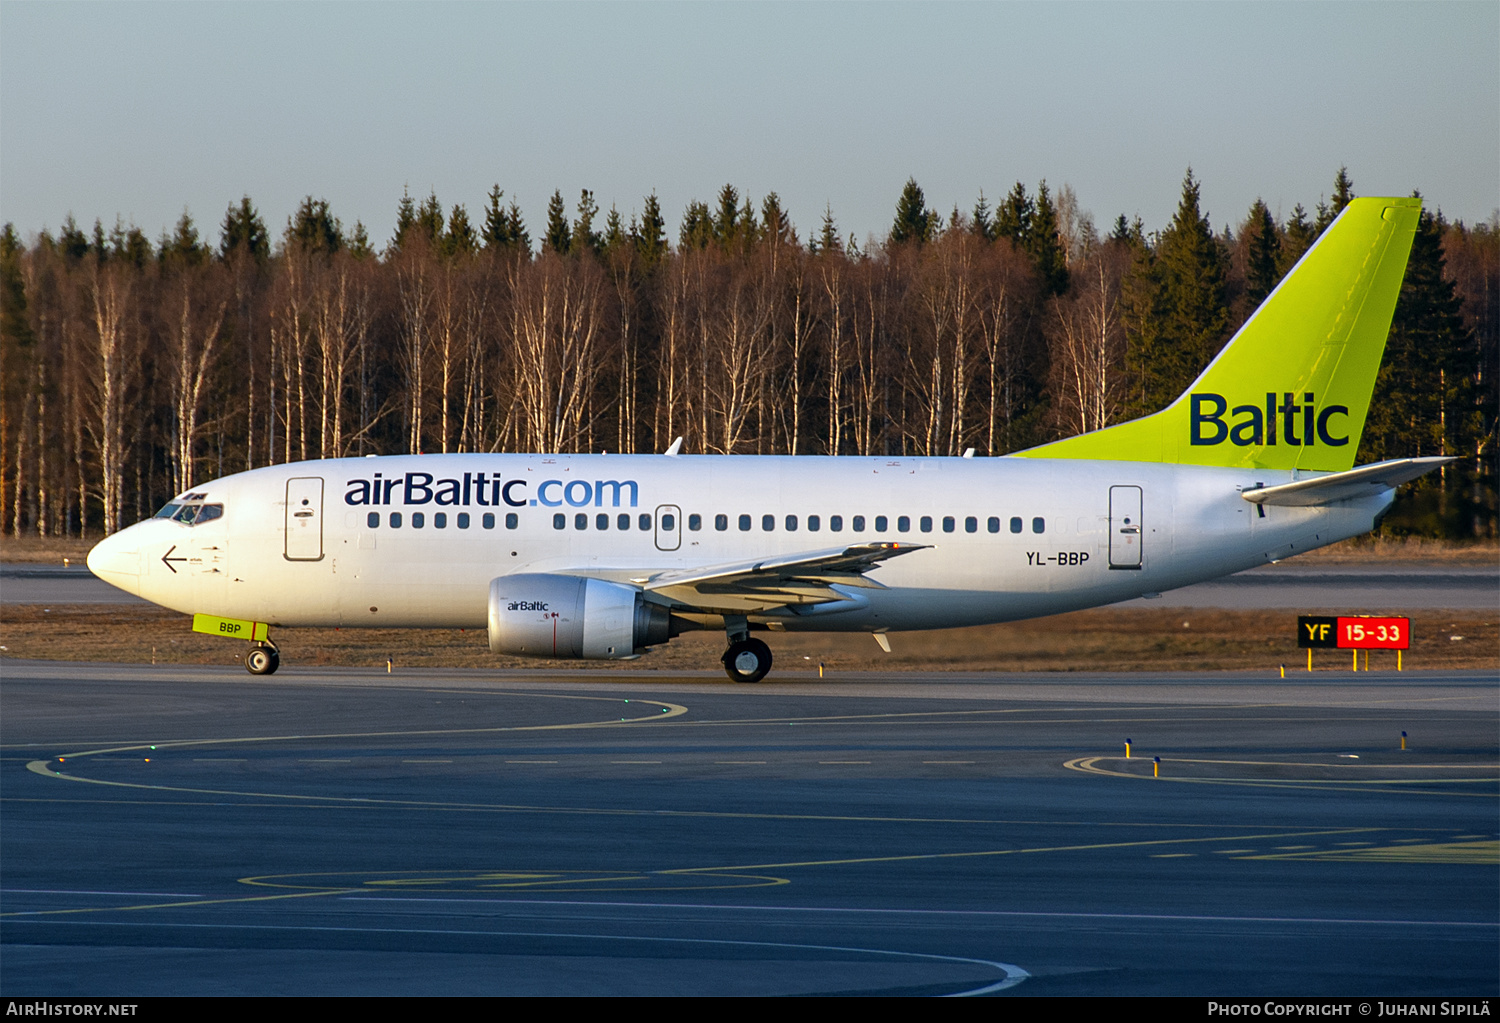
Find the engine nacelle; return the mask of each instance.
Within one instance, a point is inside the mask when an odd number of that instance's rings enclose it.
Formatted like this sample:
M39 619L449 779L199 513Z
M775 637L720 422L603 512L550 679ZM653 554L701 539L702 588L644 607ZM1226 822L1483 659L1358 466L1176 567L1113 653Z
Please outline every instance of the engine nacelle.
M666 642L672 635L671 616L667 608L646 602L640 590L624 585L588 578L550 574L516 574L492 579L489 592L488 615L489 646L492 652L544 657L603 659L632 657L649 646Z

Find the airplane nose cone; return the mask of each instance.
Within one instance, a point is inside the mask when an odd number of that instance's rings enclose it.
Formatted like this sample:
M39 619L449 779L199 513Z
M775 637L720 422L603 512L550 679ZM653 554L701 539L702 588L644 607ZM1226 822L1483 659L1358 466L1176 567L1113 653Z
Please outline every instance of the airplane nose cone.
M92 548L87 557L87 564L90 571L99 578L126 591L134 593L138 590L141 571L141 559L137 536L129 536L130 529L101 540Z

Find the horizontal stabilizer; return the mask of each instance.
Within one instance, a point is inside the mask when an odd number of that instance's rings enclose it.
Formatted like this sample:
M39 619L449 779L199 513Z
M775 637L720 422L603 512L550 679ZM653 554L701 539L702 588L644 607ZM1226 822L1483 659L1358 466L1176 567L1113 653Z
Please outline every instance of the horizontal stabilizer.
M1456 459L1451 457L1421 457L1386 461L1331 474L1284 484L1243 491L1241 497L1256 504L1305 507L1322 505L1374 495L1382 489L1392 489Z

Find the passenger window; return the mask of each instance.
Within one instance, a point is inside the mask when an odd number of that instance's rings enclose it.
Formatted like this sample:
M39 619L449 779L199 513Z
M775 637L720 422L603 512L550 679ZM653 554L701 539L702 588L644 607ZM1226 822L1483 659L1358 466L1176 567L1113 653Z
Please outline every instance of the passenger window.
M577 513L575 516L574 528L578 530L586 530L588 527L588 517L587 513Z
M904 533L909 531L911 527L911 521L909 516L898 516L897 523L897 527L898 531Z
M391 528L400 528L402 524L402 513L398 512L393 512L389 514L389 524Z
M965 530L969 533L976 533L978 530L978 522L976 517L970 516L965 519Z
M831 532L838 532L842 531L843 525L843 520L842 516L836 515L832 515L829 519L829 527Z
M888 518L884 515L875 517L875 531L881 533L888 531Z
M555 513L553 517L554 530L562 530L566 528L566 515L563 513Z
M787 515L785 518L785 529L790 532L792 531L796 531L798 527L798 517L795 515Z
M446 528L447 522L447 517L446 513L434 513L433 520L434 528L441 529Z
M423 528L425 524L425 515L421 512L412 513L412 528Z
M702 527L702 515L695 513L689 515L688 520L688 528L692 531L701 531Z
M484 529L493 529L495 525L495 517L493 513L484 513L482 517L482 525Z
M617 517L617 528L622 531L628 531L630 528L630 515L627 513L620 513Z
M638 515L638 526L640 531L649 532L653 529L652 517L649 513L642 513Z
M367 527L371 529L379 528L380 516L378 512L371 512L367 514Z
M470 528L471 522L471 517L469 513L465 512L457 513L456 522L458 529L466 529Z
M1010 520L1010 532L1014 534L1018 534L1022 532L1023 528L1023 523L1021 517L1012 517Z
M596 515L596 529L603 531L609 530L609 517L608 513L600 513Z
M715 529L718 531L724 531L728 529L728 516L724 514L717 514L715 517Z
M518 528L519 520L517 513L512 512L506 514L505 521L506 528L512 530ZM488 513L484 516L485 522L485 528L493 528L494 516Z
M945 533L951 533L955 531L956 522L953 516L945 516L942 520L942 528Z
M989 533L999 533L1001 526L1000 519L994 515L987 518L987 528Z
M852 529L856 532L861 532L865 531L866 525L866 520L864 516L860 515L855 515L852 520Z
M925 533L931 532L933 527L933 520L931 516L922 516L920 519L920 530Z
M662 530L670 532L676 530L677 526L675 520L675 515L671 513L664 513L661 518Z
M1032 529L1033 533L1040 534L1044 533L1045 527L1045 520L1041 517L1035 517L1032 521Z
M740 531L749 531L752 527L751 515L745 514L741 514L738 519L738 527Z
M807 518L807 529L812 532L816 532L820 530L821 526L821 520L819 515L809 515Z

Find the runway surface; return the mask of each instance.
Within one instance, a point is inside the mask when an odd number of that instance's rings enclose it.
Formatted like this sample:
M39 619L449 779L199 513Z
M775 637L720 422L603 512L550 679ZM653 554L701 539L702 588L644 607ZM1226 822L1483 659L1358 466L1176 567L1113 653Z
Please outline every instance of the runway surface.
M1500 565L1483 566L1400 563L1349 566L1291 561L1245 571L1226 578L1169 591L1152 600L1133 600L1112 606L1120 609L1171 606L1249 610L1316 607L1332 611L1458 609L1494 609L1500 605ZM0 565L0 602L28 604L143 604L148 603L92 576L84 566L5 564Z
M1497 680L1477 674L1320 674L1315 683L1238 675L959 676L874 674L740 686L690 673L435 671L401 676L289 666L267 680L231 670L4 661L0 661L0 992L8 996L212 994L901 994L1494 995L1500 987Z

